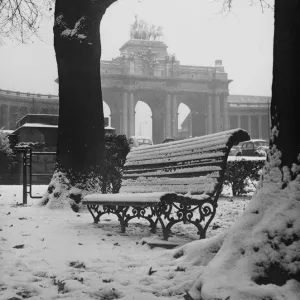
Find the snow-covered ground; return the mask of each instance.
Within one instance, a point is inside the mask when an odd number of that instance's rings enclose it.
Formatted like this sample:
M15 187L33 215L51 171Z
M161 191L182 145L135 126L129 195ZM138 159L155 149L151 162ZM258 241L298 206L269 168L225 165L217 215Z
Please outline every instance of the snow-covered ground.
M121 234L119 224L115 216L111 215L103 217L104 221L99 224L93 224L91 215L87 211L79 214L69 210L53 210L35 205L38 200L29 198L27 206L19 206L18 203L22 203L22 186L0 186L0 299L6 300L10 299L100 299L104 300L121 299L125 300L178 299L182 299L185 292L189 290L200 272L200 268L189 263L185 263L173 257L176 250L168 250L161 248L150 249L149 245L143 243L143 238L161 239L161 231L156 235L150 233L148 224L141 220L135 220L129 224L126 234ZM236 198L224 197L219 199L217 214L207 232L208 237L214 236L230 227L249 202L249 198ZM197 239L195 226L178 225L173 228L173 236L168 240L184 243ZM46 190L46 186L33 186L33 194L41 194Z

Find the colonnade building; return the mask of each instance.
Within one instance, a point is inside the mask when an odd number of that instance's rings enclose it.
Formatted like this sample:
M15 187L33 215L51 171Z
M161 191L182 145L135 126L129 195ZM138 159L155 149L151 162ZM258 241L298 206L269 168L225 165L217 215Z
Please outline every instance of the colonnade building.
M135 108L138 101L144 102L150 107L152 115L152 136L154 143L161 143L166 137L189 136L200 136L238 127L246 129L250 134L252 138L269 138L269 106L270 98L238 95L229 95L229 89L230 79L225 71L221 60L216 60L214 66L201 66L181 65L175 56L168 53L166 44L162 41L150 40L130 39L120 49L120 56L109 61L101 60L101 78L103 99L110 108L111 126L116 129L116 133L131 136L136 134L135 121L136 114ZM16 129L16 122L27 113L58 114L58 96L24 93L0 90L0 128L11 130ZM178 109L181 102L189 107L190 113L183 123L180 130L178 124Z

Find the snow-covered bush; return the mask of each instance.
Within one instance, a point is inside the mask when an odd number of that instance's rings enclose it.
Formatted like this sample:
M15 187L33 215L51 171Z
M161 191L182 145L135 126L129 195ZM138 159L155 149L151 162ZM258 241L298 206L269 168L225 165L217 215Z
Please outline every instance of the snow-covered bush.
M243 195L247 193L247 189L249 182L254 182L259 180L260 174L263 167L265 163L265 160L250 160L240 159L242 160L227 161L227 168L225 173L224 184L231 186L233 196Z
M14 152L11 148L9 139L7 133L6 133L2 130L0 130L0 163L1 169L0 178L3 179L7 176L7 174L11 173L16 163L15 158Z
M128 141L125 135L115 135L107 134L105 137L105 154L104 165L100 173L91 171L87 174L80 174L80 177L74 177L79 175L68 174L68 176L64 173L56 170L46 192L40 202L41 205L46 205L50 208L67 208L71 207L73 211L78 212L83 208L81 201L86 194L93 193L118 193L121 186L122 176L122 172L126 159L126 157L130 149Z
M43 151L47 150L46 148L46 144L43 142L20 142L16 144L16 146L21 147L25 147L29 146L32 150L33 151Z
M118 193L121 186L122 179L122 175L123 167L125 163L127 154L128 154L130 149L128 141L125 135L112 135L110 134L105 136L105 163L104 168L105 168L103 176L101 180L101 189L102 193Z

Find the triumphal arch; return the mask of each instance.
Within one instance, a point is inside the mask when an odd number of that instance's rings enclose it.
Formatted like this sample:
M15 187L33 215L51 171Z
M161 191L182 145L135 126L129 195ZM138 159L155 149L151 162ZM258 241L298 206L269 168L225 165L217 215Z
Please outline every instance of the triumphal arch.
M228 86L230 82L220 60L216 60L214 66L198 66L182 65L175 55L169 53L166 45L162 40L162 31L160 27L150 26L143 21L136 19L131 27L130 38L120 49L120 56L109 61L101 60L101 78L103 99L110 108L111 116L111 126L115 128L117 134L135 135L135 107L138 101L143 101L150 107L152 114L152 132L154 143L160 143L167 137L178 137L178 108L181 103L186 104L190 109L186 136L199 136L224 130L229 129L228 104ZM58 111L58 97L50 95L34 95L16 92L2 91L0 99L1 104L0 111L1 116L0 125L8 129L13 129L17 120L27 113L43 113L54 113ZM51 111L44 110L47 105L51 107Z
M111 109L111 126L116 128L116 132L130 136L135 134L135 106L138 101L142 101L148 104L152 112L152 127L153 139L155 143L162 142L165 137L176 137L178 133L178 108L180 103L186 104L190 109L190 136L199 136L228 129L228 105L227 101L229 81L220 60L215 60L215 66L209 67L181 65L174 55L170 55L167 50L167 46L162 40L130 39L120 49L120 56L110 61L101 61L102 92L104 100Z

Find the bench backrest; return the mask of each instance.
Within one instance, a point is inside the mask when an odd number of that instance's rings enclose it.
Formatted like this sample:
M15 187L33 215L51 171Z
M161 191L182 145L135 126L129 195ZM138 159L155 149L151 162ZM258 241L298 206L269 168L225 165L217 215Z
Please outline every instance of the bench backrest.
M212 196L220 192L223 182L224 173L226 166L228 154L232 146L240 142L251 139L246 131L239 129L235 129L204 136L186 139L169 143L160 144L149 147L138 148L131 151L127 156L123 176L122 186L120 192L140 193L153 192L174 192L180 194L207 194Z

